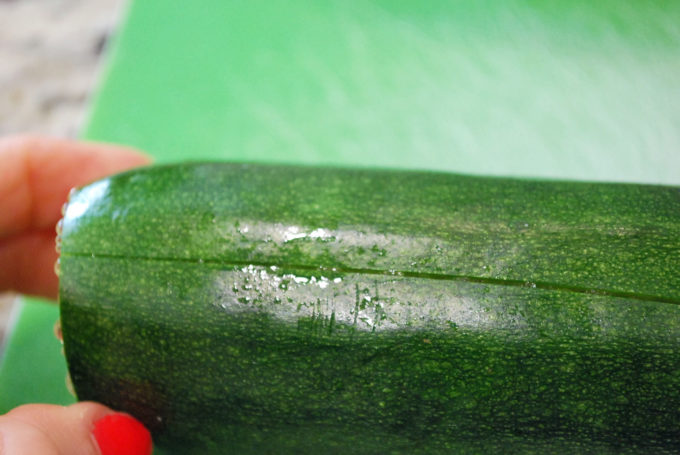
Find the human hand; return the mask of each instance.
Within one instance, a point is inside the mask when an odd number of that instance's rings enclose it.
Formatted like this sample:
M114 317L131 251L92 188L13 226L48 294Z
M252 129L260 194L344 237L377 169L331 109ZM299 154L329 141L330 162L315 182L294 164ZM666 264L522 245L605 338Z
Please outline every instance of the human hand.
M55 225L61 217L61 209L71 188L126 169L150 163L149 158L132 149L119 146L52 139L25 137L0 139L0 292L8 290L55 299L58 291L58 280L54 272L54 264L58 256L55 250Z
M90 402L81 402L67 407L54 405L36 404L20 406L0 417L0 454L5 455L150 455L152 451L151 435L142 424L128 415L114 412L105 406Z
M71 188L129 168L149 163L149 158L131 149L118 146L29 137L0 139L0 292L8 290L55 299L58 292L58 280L54 272L54 264L58 256L55 250L55 225L61 217L61 209ZM100 404L84 402L67 407L39 404L21 406L0 417L0 455L149 455L152 450L150 433L136 420L125 414L118 413Z

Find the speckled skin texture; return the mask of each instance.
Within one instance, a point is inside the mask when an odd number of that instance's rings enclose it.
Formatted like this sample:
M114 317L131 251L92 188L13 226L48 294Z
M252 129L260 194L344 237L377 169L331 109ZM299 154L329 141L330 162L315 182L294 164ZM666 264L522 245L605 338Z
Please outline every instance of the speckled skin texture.
M65 213L61 238L61 317L67 361L79 398L97 400L134 414L148 425L163 453L481 453L509 451L529 453L678 453L680 444L680 190L674 187L528 181L416 172L219 164L184 164L135 171L92 184L74 193Z

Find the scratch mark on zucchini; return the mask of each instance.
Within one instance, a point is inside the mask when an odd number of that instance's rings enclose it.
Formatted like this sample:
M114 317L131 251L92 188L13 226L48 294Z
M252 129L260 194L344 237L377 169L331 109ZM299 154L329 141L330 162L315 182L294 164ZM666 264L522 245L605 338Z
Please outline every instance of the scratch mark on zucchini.
M226 267L256 266L269 268L273 266L283 270L292 269L314 272L332 271L341 274L351 273L365 275L392 276L447 281L467 282L500 286L519 287L527 287L536 289L567 292L605 296L643 301L680 305L680 299L667 297L605 289L581 287L538 281L490 278L476 276L392 270L386 270L330 266L312 266L301 264L262 263L255 261L231 261L227 262L218 260L135 256L122 256L99 254L94 256L109 259L193 263L202 263L220 265ZM62 257L92 257L91 253L76 253L70 252L62 254ZM357 308L359 304L359 290L357 285L356 294Z

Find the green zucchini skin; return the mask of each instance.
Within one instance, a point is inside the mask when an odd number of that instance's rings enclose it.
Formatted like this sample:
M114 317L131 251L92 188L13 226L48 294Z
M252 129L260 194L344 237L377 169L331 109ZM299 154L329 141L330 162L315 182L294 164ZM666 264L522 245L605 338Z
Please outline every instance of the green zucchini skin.
M135 415L153 430L154 440L164 453L492 453L679 453L680 440L680 188L662 186L541 181L461 176L441 173L210 163L187 163L133 171L96 182L71 194L62 223L60 269L61 323L68 368L79 399L95 400Z

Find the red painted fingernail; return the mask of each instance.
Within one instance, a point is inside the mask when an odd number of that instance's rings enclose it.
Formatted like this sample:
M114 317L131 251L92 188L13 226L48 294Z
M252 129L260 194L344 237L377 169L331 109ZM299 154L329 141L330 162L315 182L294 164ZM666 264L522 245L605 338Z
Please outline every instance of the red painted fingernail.
M102 455L150 455L152 452L152 443L150 432L138 421L129 415L120 413L113 413L105 416L94 423L94 429L92 433L100 449Z

